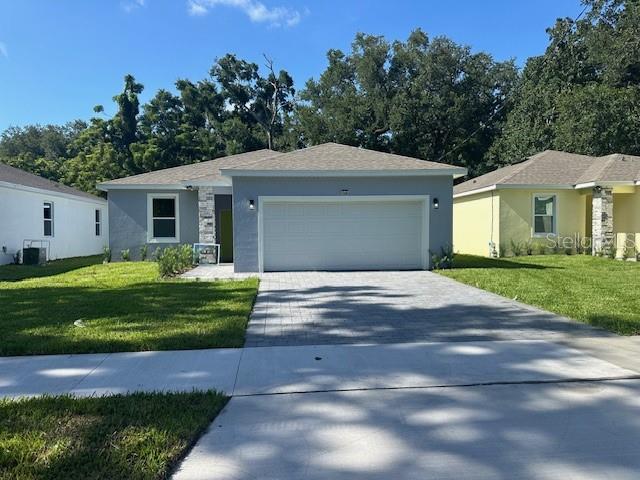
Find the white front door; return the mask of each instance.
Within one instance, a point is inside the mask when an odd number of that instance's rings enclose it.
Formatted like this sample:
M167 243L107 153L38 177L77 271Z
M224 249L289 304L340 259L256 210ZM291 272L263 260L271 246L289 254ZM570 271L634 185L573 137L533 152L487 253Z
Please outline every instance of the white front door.
M264 271L301 270L345 270L420 269L425 267L424 256L428 249L425 221L425 202L419 199L403 200L399 198L388 200L373 200L366 197L347 197L343 200L328 196L326 200L315 197L312 201L302 199L265 201L262 207L262 237L263 267Z

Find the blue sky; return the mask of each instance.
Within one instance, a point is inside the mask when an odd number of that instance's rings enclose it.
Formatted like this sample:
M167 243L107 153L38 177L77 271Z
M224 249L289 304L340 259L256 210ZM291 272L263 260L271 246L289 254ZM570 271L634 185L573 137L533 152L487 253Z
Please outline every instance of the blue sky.
M474 51L486 50L499 60L514 58L521 66L527 57L542 53L547 43L546 29L559 17L575 17L581 10L580 0L538 0L534 3L511 0L439 0L367 0L18 0L0 0L0 131L11 125L34 123L62 123L77 118L90 119L94 105L103 104L108 113L113 112L112 96L120 91L124 74L131 73L146 87L142 100L147 100L160 88L171 89L177 78L203 79L215 58L233 52L250 61L261 62L263 52L273 58L277 67L289 70L299 89L308 78L318 76L326 66L326 51L331 48L348 49L357 31L380 34L391 40L406 38L411 30L420 27L431 36L447 35L457 42L470 45Z

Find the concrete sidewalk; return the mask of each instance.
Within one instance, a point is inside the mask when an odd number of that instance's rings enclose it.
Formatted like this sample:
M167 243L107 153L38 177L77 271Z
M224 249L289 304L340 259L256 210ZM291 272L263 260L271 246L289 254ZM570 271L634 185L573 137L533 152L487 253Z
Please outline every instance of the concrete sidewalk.
M417 389L332 392L232 398L177 470L174 480L378 480L398 479L479 480L637 480L640 475L640 380L623 380L585 383L525 384Z
M137 391L190 391L194 389L214 389L236 396L282 393L443 386L513 382L540 382L584 379L630 378L638 375L639 370L624 368L572 348L544 341L486 341L482 342L414 343L376 345L331 345L284 347L268 347L79 355L32 356L0 358L0 396L15 397L46 394L104 395Z

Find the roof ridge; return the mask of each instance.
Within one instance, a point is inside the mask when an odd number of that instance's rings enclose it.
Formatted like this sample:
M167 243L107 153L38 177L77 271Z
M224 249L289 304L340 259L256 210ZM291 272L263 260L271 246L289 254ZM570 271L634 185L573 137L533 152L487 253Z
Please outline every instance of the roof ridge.
M529 166L532 161L537 157L541 156L549 150L545 150L545 151L535 154L527 158L523 161L509 165L516 167L513 171L509 172L503 177L502 177L497 181L494 184L505 181L512 178L516 175L522 172L525 168Z
M250 166L263 161L269 159L284 155L291 152L280 152L268 149L260 149L262 150L257 150L253 152L253 153L265 150L271 151L273 154L259 159L255 159L251 161L247 160L240 162L231 168L246 166ZM227 157L220 157L223 158L229 158ZM225 170L225 167L221 168Z
M616 154L610 154L603 156L593 157L595 161L602 160L603 160L602 165L599 165L597 172L594 172L593 175L594 180L601 176L601 175L609 166L614 160L614 155Z

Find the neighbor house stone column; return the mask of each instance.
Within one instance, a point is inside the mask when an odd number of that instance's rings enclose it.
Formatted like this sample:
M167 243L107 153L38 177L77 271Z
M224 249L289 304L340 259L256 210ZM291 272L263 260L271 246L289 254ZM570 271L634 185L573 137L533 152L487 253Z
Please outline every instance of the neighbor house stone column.
M198 187L198 204L199 226L199 243L215 243L215 221L214 217L215 207L214 192L213 187Z
M592 242L594 255L600 252L604 252L609 248L614 248L613 241L614 237L613 222L613 193L612 188L604 187L596 187L593 189L592 210Z

